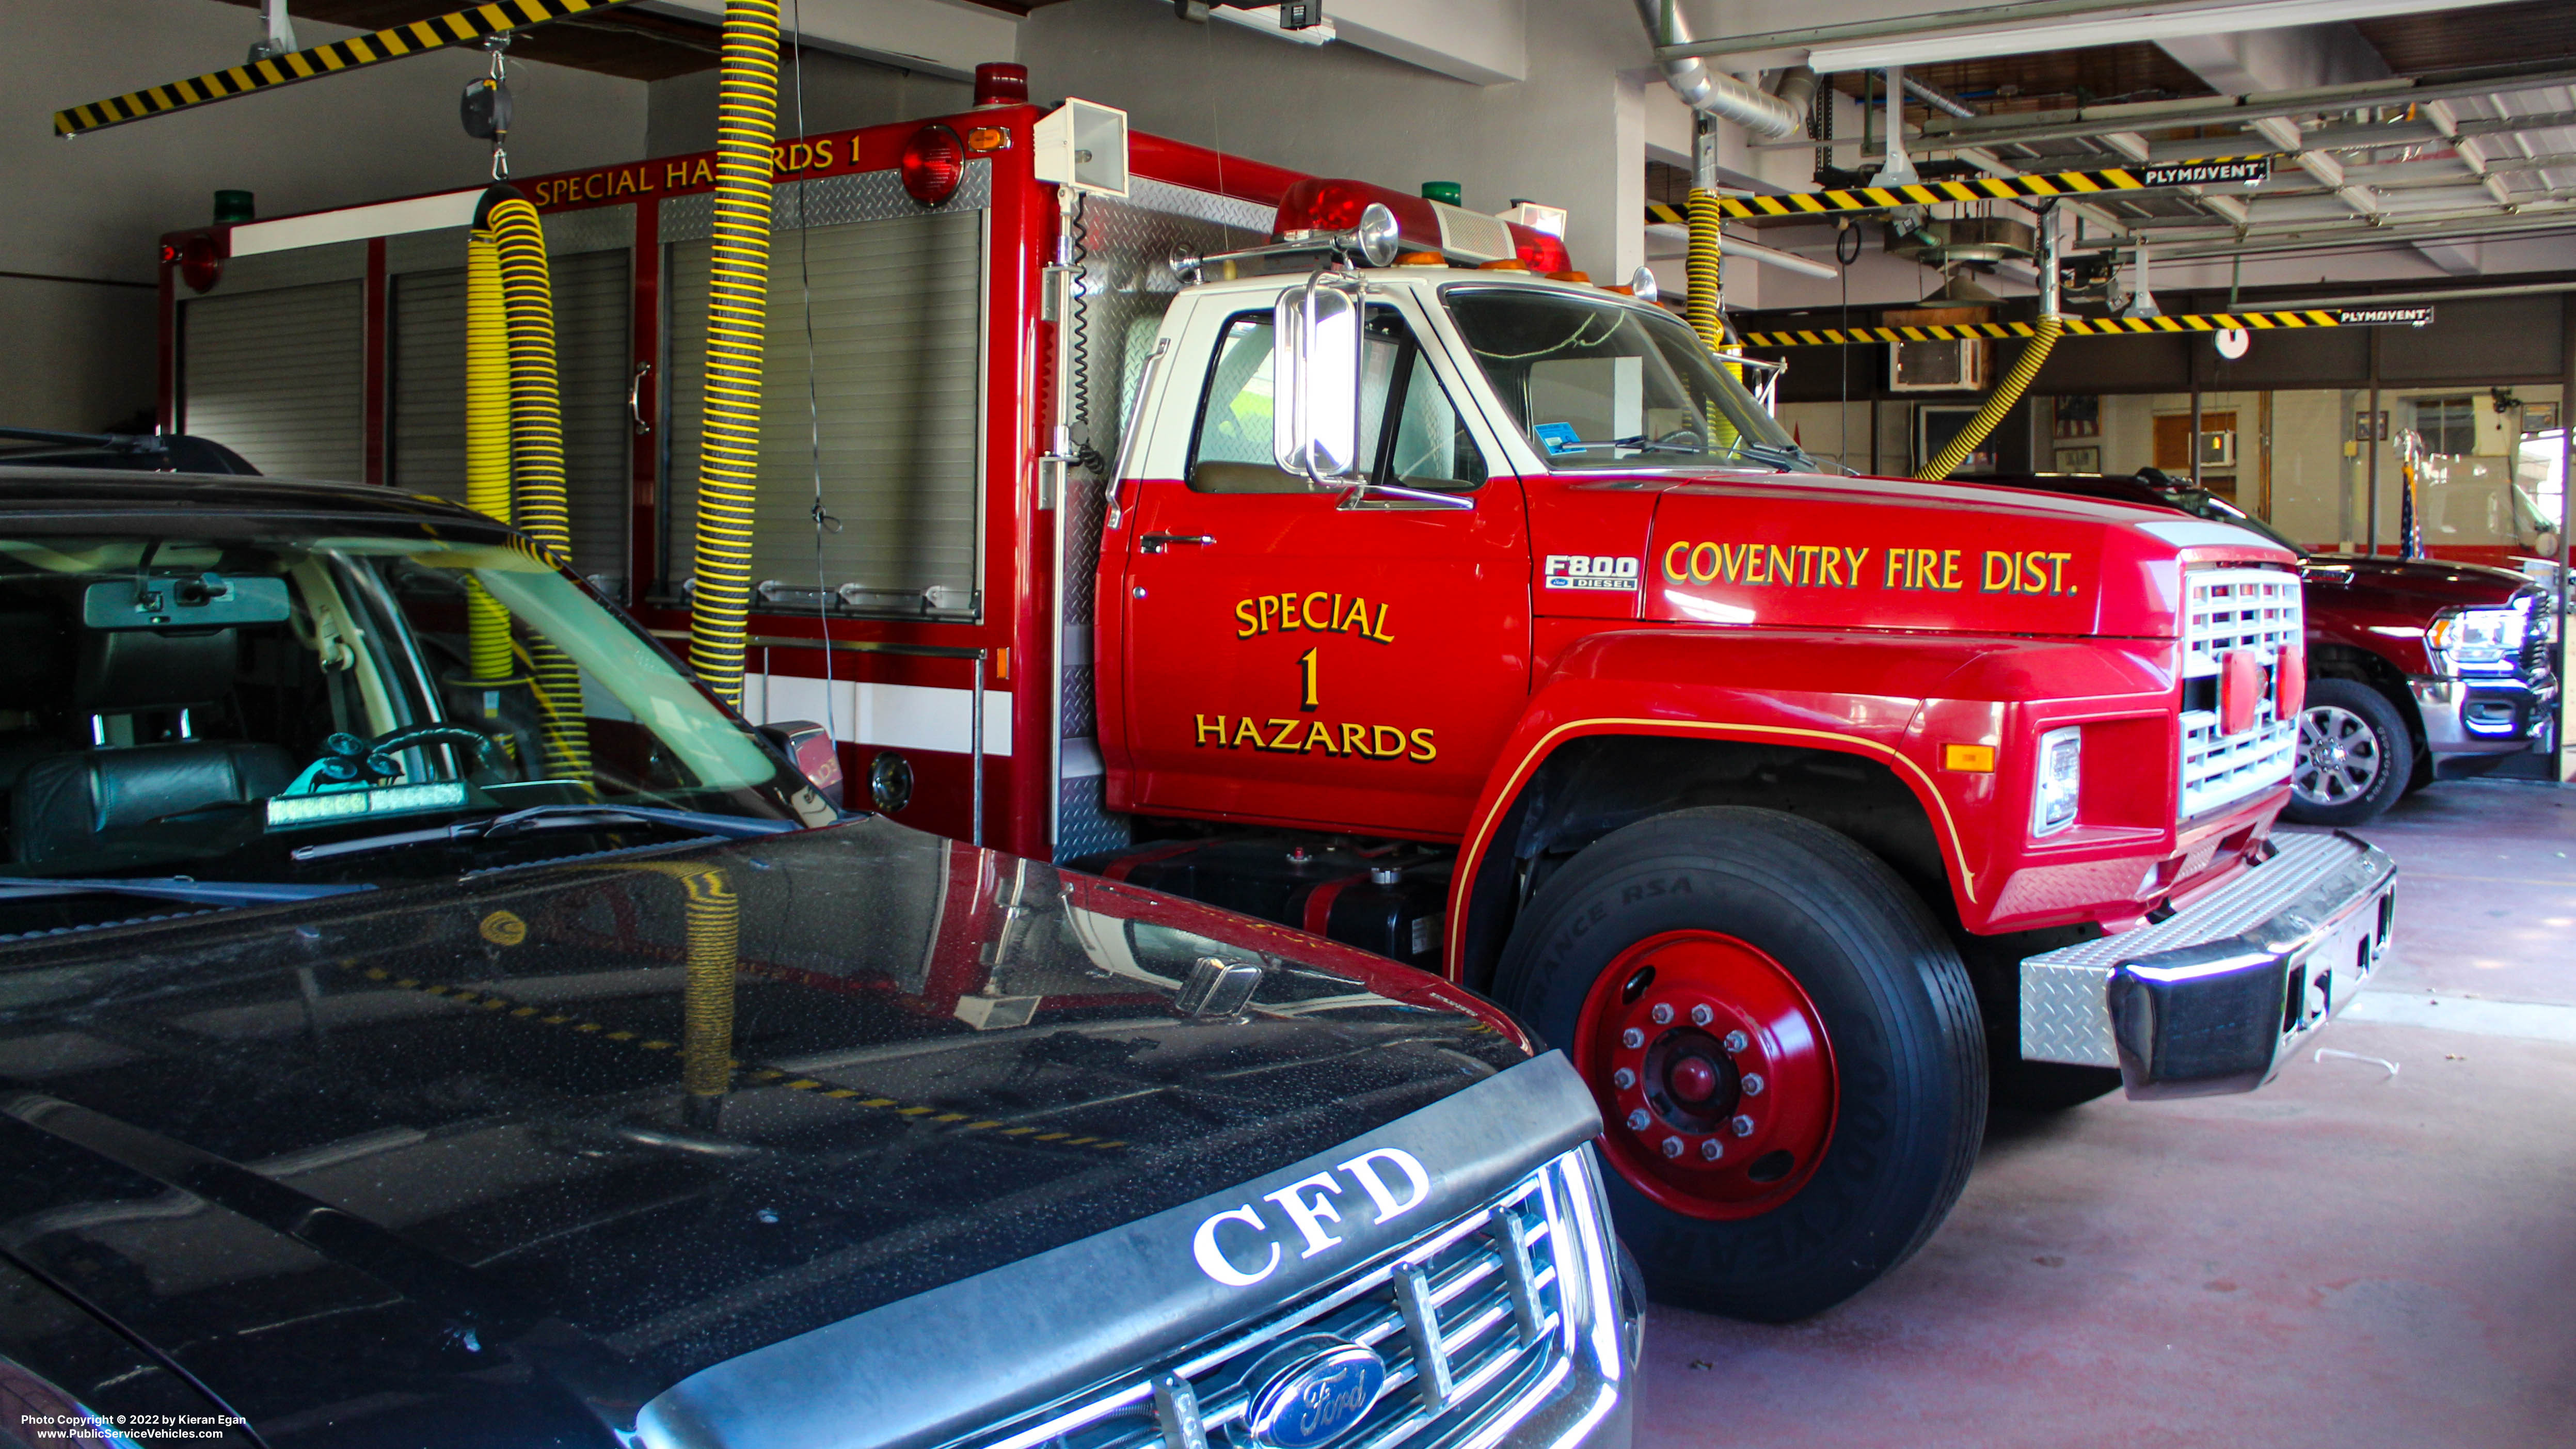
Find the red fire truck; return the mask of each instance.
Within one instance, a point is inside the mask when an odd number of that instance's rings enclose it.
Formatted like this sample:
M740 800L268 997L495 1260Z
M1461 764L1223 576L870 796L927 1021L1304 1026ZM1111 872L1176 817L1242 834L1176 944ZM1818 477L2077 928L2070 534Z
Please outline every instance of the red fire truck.
M1392 954L1498 997L1573 1061L1600 1099L1620 1226L1660 1299L1768 1319L1815 1312L1898 1264L1927 1238L1962 1188L1993 1092L2025 1106L2253 1088L2356 990L2388 944L2394 867L2349 836L2277 837L2304 678L2297 560L2242 529L2097 501L1823 473L1666 309L1572 273L1556 237L1459 207L1134 134L1106 107L1033 108L997 73L970 113L798 139L779 146L748 714L827 721L867 802L898 821L1212 902ZM269 472L352 477L452 496L462 492L462 263L472 191L173 234L164 245L164 427L217 438ZM683 155L521 182L546 215L563 372L575 567L667 639L686 635L713 166Z

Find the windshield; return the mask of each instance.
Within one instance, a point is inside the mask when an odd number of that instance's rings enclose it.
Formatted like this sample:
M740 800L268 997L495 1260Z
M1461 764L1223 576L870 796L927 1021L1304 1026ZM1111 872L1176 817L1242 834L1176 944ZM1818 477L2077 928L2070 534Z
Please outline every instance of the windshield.
M2247 513L2224 499L2200 490L2187 490L2176 497L2175 505L2184 511L2206 519L2232 524L2252 531L2304 558L2308 550L2284 536L2267 523Z
M130 898L97 907L63 881L156 889L175 899L228 904L210 891L260 883L284 887L264 900L379 885L583 851L817 823L830 816L776 751L715 702L646 637L557 570L494 533L486 543L407 534L302 533L217 517L187 535L101 533L0 537L0 786L8 790L6 865L0 865L0 934L146 914ZM615 816L617 808L679 814Z
M1722 367L1684 323L1657 309L1567 292L1498 286L1448 288L1446 302L1494 392L1553 470L1703 463L1813 468L1786 433L1751 397L1733 368Z

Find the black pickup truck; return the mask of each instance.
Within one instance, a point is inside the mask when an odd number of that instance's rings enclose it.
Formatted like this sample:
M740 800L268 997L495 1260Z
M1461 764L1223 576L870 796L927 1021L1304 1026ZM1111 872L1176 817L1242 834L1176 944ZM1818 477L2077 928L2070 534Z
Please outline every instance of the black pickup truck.
M661 1449L1152 1449L1626 1445L1640 1327L1591 1159L1596 1109L1569 1067L1468 991L1324 940L840 811L828 737L749 726L527 539L463 509L377 489L188 475L22 470L0 475L0 763L9 856L0 894L0 1446L122 1445L173 1437L269 1449L569 1445Z

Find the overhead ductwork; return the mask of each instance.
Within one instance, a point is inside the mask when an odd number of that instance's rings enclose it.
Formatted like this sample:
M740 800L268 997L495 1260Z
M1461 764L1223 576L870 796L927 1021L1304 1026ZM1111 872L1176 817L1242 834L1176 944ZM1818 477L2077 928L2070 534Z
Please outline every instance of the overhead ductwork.
M1738 124L1759 137L1779 138L1802 132L1816 83L1813 71L1802 67L1784 76L1778 94L1767 93L1712 69L1696 56L1662 60L1662 69L1672 89L1691 109ZM1659 46L1690 44L1687 26L1674 0L1634 0L1652 45Z

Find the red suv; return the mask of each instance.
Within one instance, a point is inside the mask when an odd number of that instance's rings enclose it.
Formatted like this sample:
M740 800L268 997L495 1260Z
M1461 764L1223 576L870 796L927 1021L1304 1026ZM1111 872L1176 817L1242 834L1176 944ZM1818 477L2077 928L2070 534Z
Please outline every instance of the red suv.
M2255 531L2302 555L2309 678L2288 820L2344 827L2374 818L2404 794L2438 780L2483 774L2518 752L2552 752L2558 686L2554 613L2536 581L2508 570L2462 563L2309 552L2224 500L2156 469L2129 476L2062 474L1984 476L1966 482L2162 506Z

